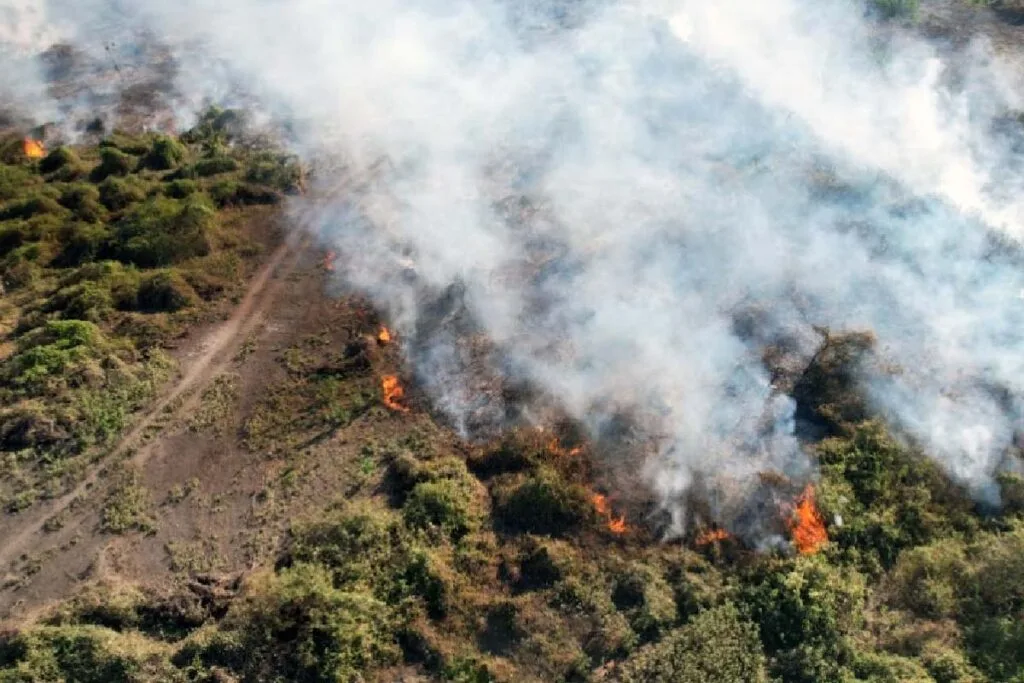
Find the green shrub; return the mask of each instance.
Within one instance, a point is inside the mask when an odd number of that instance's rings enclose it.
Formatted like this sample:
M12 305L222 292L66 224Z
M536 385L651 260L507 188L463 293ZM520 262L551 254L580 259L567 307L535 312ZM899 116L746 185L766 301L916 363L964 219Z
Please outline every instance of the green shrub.
M0 201L12 199L22 193L24 188L38 181L29 170L22 166L0 164Z
M136 136L128 134L122 131L114 131L112 134L100 141L99 146L102 150L111 149L135 156L143 155L150 151L151 146L149 140L142 136Z
M862 626L865 592L865 582L862 576L850 569L843 570L829 564L823 555L798 557L794 560L765 562L754 568L741 589L739 606L749 618L758 625L765 649L773 658L773 671L787 680L802 681L832 680L842 675L844 664L851 657L845 637Z
M215 187L215 191L218 198L218 206L273 205L280 203L284 199L280 193L270 188L246 183L234 183L226 182Z
M137 292L137 306L140 310L148 312L174 312L192 306L198 301L198 297L190 285L178 272L164 270L144 276L139 285Z
M77 222L65 224L60 233L60 241L64 246L54 261L54 265L61 267L72 267L93 261L99 258L108 245L111 233L106 225Z
M330 571L316 565L299 564L275 574L264 574L253 578L243 599L234 605L225 621L225 631L238 633L237 651L219 655L210 648L202 655L208 664L222 663L236 670L246 680L285 680L330 683L359 680L375 668L394 664L399 661L400 651L396 643L397 621L387 606L366 593L335 589Z
M644 640L650 640L656 637L676 620L677 616L675 597L671 588L657 570L643 563L634 562L616 575L613 582L612 599L617 608L625 613L634 631Z
M824 480L818 501L829 515L841 515L844 524L830 528L831 540L843 549L857 552L864 560L865 567L876 564L883 568L891 567L901 551L958 530L968 531L978 524L972 516L973 502L947 479L934 461L901 446L887 431L881 423L872 421L855 425L847 436L829 438L819 443L816 448Z
M768 683L766 663L755 625L743 619L734 604L727 604L700 613L687 625L670 633L660 642L642 649L625 662L617 679L623 683Z
M110 177L103 181L98 187L100 200L105 207L112 211L121 211L132 205L145 199L146 195L145 189L139 183Z
M495 515L503 527L511 531L526 532L548 535L561 535L580 528L590 518L591 512L586 491L580 487L566 483L551 471L543 470L510 491L499 491L499 497L496 503Z
M35 216L49 214L63 214L64 210L57 201L47 196L37 195L32 197L7 205L0 211L0 221L31 218Z
M90 322L77 320L48 321L45 326L35 329L19 340L19 351L9 360L4 373L14 386L30 394L37 394L55 385L73 384L80 381L76 374L82 369L82 363L94 356L104 343L102 333L96 325Z
M39 162L39 171L45 174L52 173L66 166L81 167L81 161L75 153L68 147L61 146L53 150Z
M184 179L177 179L170 182L166 185L164 190L166 195L173 198L182 199L191 196L199 191L199 186L194 180Z
M224 207L232 204L239 189L240 184L237 180L231 179L224 179L217 182L210 186L209 190L209 194L214 203L219 207Z
M60 204L74 213L75 217L87 223L94 223L103 221L107 215L101 202L100 192L95 186L84 184L74 184L69 186L63 191L59 200Z
M215 211L198 197L180 201L158 196L134 207L114 227L114 250L118 260L144 267L158 267L170 265L189 258L206 255L210 250L208 234L216 222Z
M227 156L215 156L217 157L204 158L197 161L192 168L192 173L196 176L202 178L232 172L238 170L239 166L237 162L232 158Z
M134 159L130 156L112 147L100 149L100 164L92 171L91 178L94 182L99 182L111 176L127 176L132 170L135 163Z
M100 527L103 532L120 534L135 530L145 533L155 532L154 522L150 513L151 502L148 490L142 485L139 473L133 469L126 469L116 472L111 490L101 511Z
M154 139L148 153L142 162L145 167L156 170L168 170L176 167L184 160L186 153L186 148L180 143L168 136L160 135Z
M135 683L145 676L151 680L168 680L169 666L161 665L146 652L133 653L129 647L119 645L119 635L105 628L93 626L72 626L50 627L43 626L0 639L0 681L74 681L78 683Z
M302 181L302 172L297 160L293 157L279 155L263 154L255 158L246 171L245 179L249 182L274 188L287 193L293 193L301 189Z
M47 310L61 311L65 318L91 321L96 322L103 320L113 307L113 301L108 288L95 282L86 281L60 290L51 299L46 306Z
M472 490L450 479L418 483L411 491L403 507L403 515L409 527L427 530L436 528L454 540L463 537L477 526L478 521L472 511Z
M317 563L330 568L334 575L336 584L342 586L354 584L370 585L386 579L385 572L395 572L397 558L405 554L406 546L399 521L390 513L365 506L359 506L330 516L325 520L296 527L293 531L293 544L283 560L285 564L300 563Z

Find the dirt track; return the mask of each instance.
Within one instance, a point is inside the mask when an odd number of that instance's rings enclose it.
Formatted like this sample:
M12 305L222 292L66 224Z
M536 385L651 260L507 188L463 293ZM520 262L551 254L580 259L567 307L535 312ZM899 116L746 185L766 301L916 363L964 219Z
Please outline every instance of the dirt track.
M272 303L282 282L292 270L308 244L308 240L295 244L283 244L274 251L267 262L252 279L242 299L229 318L209 332L199 345L200 354L185 365L184 373L147 412L140 416L132 427L119 442L91 467L82 481L66 494L38 507L30 514L26 514L8 534L0 548L0 567L8 567L31 548L42 532L47 520L68 510L75 501L83 497L96 485L103 470L139 443L143 435L161 419L172 418L186 413L209 381L226 367L246 338L261 319L261 315ZM142 447L131 457L132 464L143 465L150 451L150 447Z

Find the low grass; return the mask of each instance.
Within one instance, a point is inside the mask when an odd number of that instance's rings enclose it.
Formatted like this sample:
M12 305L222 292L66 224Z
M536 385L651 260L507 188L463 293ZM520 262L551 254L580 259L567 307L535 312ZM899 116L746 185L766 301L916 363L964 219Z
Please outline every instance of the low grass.
M0 458L9 465L0 472L0 504L14 513L67 489L93 459L122 435L135 414L149 405L174 368L164 348L237 295L265 250L253 238L254 215L264 220L267 215L243 202L215 200L210 190L220 179L245 184L265 182L251 192L277 194L298 190L294 162L248 140L236 113L207 111L197 128L180 137L115 131L95 146L58 146L38 163L17 153L17 139L10 138L2 149L14 150L0 166L0 266L5 294L0 310ZM197 166L221 168L216 177L180 178L183 170ZM196 428L215 428L217 407L197 417ZM214 391L231 391L226 385L216 384ZM210 396L212 402L227 400L225 396Z

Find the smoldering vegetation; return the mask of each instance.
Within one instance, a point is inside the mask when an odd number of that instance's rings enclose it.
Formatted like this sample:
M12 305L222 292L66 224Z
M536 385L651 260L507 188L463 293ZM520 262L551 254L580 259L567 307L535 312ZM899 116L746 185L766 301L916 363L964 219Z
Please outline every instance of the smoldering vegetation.
M801 401L815 359L828 352L828 334L869 333L875 338L848 372L848 388L868 397L857 410L880 415L983 501L998 504L992 476L1010 466L1021 423L1021 233L1018 74L1009 56L994 53L981 38L937 47L849 2L677 2L531 3L522 7L480 0L451 3L405 0L336 6L318 2L154 2L127 9L105 0L73 4L52 0L44 13L68 44L133 44L131 36L149 35L174 58L164 72L182 103L241 91L282 122L308 161L315 162L321 185L294 206L340 254L347 283L373 296L405 339L411 365L437 405L467 436L493 433L513 421L545 421L549 406L579 421L598 443L628 415L635 440L605 450L610 469L640 480L681 530L694 486L722 491L707 514L756 537L743 511L768 470L800 482L815 475L801 442L825 429ZM59 52L49 56L57 71L76 68Z

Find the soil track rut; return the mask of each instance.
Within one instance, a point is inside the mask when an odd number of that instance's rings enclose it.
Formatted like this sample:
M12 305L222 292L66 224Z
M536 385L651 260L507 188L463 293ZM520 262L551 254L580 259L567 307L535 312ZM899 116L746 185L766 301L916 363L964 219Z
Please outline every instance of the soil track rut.
M207 383L229 363L246 338L258 323L264 310L271 305L282 282L294 268L309 243L307 238L295 244L286 243L279 246L250 282L243 297L229 318L209 332L201 344L201 353L187 364L180 379L163 394L150 409L140 416L128 432L101 458L91 466L87 474L72 490L42 506L19 526L14 528L0 547L0 568L7 567L29 549L32 542L42 531L47 520L67 510L74 501L84 496L96 485L102 470L139 443L141 437L162 418L173 418L188 410ZM142 448L130 459L133 464L142 465L151 449ZM174 408L175 401L191 395L194 400L186 400Z

